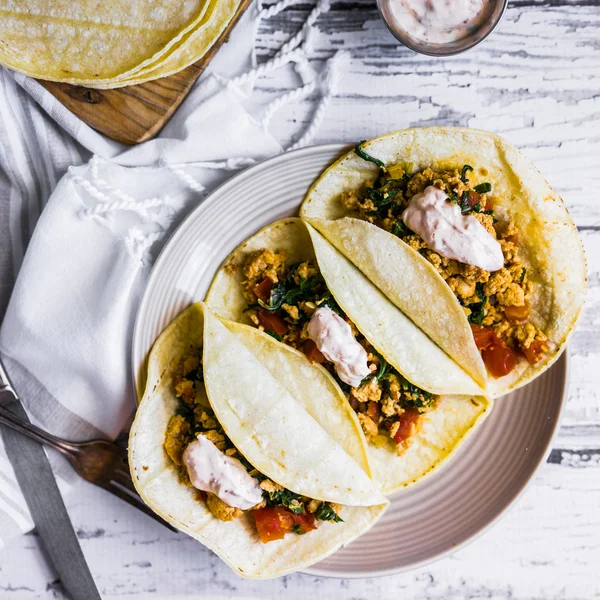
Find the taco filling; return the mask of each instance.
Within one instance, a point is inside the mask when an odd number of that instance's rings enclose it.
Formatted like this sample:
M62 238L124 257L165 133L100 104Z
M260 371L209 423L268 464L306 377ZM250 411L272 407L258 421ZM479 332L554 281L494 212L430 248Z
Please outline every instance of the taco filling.
M338 305L328 288L316 262L311 260L292 265L287 265L288 255L286 251L262 248L249 253L243 265L243 292L248 303L246 314L254 325L280 341L303 352L311 362L320 364L330 372L346 395L351 406L356 413L368 441L380 448L392 441L399 455L409 447L422 422L421 416L436 407L439 397L423 390L408 381L377 352ZM226 268L239 268L232 265Z
M253 517L257 532L263 543L281 539L288 533L301 535L316 529L318 521L344 522L338 514L342 507L335 503L311 499L293 492L276 483L255 469L240 453L225 433L211 408L204 390L201 348L183 357L175 372L173 380L174 392L181 404L168 423L164 444L165 451L178 470L180 483L196 488L198 501L203 502L214 516L221 521L232 521L247 512Z
M532 288L526 268L519 259L519 238L515 224L505 211L495 214L492 184L484 182L474 186L470 179L473 166L464 165L459 169L435 170L429 167L415 173L413 163L387 166L364 151L359 143L355 150L356 155L380 167L376 180L360 189L341 193L339 200L352 215L374 224L397 236L428 260L446 282L460 303L471 325L475 341L489 373L496 378L506 375L514 369L520 356L524 355L530 364L539 362L550 348L545 333L529 321ZM485 176L486 171L481 168L480 173Z

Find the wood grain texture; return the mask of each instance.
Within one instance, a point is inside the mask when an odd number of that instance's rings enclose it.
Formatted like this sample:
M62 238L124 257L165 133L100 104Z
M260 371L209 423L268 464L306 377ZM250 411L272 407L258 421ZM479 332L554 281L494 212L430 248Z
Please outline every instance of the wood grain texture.
M69 109L96 130L119 142L127 144L135 144L151 139L156 136L185 98L191 88L206 68L222 44L227 42L232 29L253 0L242 0L234 17L222 34L209 50L200 60L181 71L167 77L141 84L116 89L102 90L62 83L39 80L39 82Z
M468 598L499 600L575 600L600 598L600 511L600 198L600 0L518 0L511 2L501 26L483 45L465 54L446 59L423 58L400 46L385 29L371 0L334 1L331 11L317 20L310 63L318 70L334 50L345 49L352 55L342 72L338 93L329 106L314 143L355 141L403 127L432 124L461 125L494 130L525 151L564 198L582 234L589 264L590 284L585 311L571 342L572 360L569 399L560 433L550 458L525 496L495 528L452 557L407 574L368 580L319 579L299 574L272 581L245 581L238 578L214 555L183 535L174 535L108 494L85 485L66 499L85 553L105 599L167 600L257 598L356 600L391 599L460 600ZM0 553L0 600L63 599L59 584L47 568L36 537L30 534ZM314 3L297 4L262 24L257 47L260 62L274 55L288 38L299 30ZM303 133L316 108L317 95L290 104L276 114L269 128L286 147ZM274 72L261 80L252 99L260 108L299 84L297 73L292 68Z

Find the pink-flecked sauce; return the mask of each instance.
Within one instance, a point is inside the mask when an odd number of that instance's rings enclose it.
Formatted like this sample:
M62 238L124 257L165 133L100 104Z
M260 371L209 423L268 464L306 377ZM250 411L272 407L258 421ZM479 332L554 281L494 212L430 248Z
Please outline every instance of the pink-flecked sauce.
M435 44L443 44L459 40L466 37L479 28L489 18L496 0L390 0L390 9L399 27L406 31L409 35L417 40Z

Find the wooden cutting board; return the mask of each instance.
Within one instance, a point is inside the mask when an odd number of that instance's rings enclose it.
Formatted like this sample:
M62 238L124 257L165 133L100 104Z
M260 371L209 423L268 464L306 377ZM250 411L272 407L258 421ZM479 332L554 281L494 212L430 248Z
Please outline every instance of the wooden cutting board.
M208 52L200 60L179 72L164 78L142 84L107 90L92 89L74 85L40 80L40 83L71 111L94 129L119 142L127 144L136 144L155 137L176 110L223 43L227 42L232 29L253 0L242 0L234 17L223 33Z

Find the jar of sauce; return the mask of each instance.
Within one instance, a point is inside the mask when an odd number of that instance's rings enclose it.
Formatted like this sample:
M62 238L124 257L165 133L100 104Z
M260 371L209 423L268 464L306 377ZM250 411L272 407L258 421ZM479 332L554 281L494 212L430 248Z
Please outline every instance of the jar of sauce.
M477 44L491 32L500 20L508 0L378 0L379 9L384 20L396 38L411 49L425 54L436 55L454 54L465 50Z

